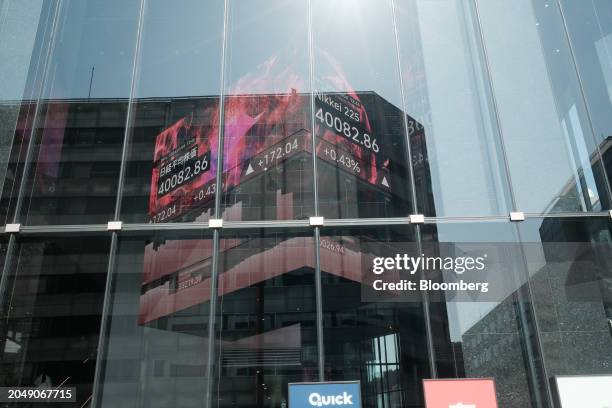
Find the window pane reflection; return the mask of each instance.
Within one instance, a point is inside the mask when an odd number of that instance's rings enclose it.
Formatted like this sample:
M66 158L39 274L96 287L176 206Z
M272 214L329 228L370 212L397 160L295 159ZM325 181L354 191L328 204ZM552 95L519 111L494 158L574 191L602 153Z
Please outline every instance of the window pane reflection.
M292 229L278 232L248 231L238 233L224 232L220 242L219 293L216 321L218 332L216 344L215 406L224 407L279 407L288 402L287 383L318 381L317 364L317 346L315 320L314 253L314 242L311 229L303 231Z
M423 239L425 244L437 244L452 243L460 250L464 244L477 243L497 244L503 269L497 272L513 277L514 285L505 287L506 295L498 302L457 302L453 301L431 302L430 307L438 373L440 378L464 378L491 377L495 379L497 396L500 406L520 407L545 406L546 396L546 386L543 379L542 363L533 322L533 308L527 281L527 274L520 251L518 235L513 224L499 222L455 223L427 225L423 228Z
M563 9L568 31L571 39L589 110L595 130L596 141L599 145L608 179L612 178L612 3L605 0L594 0L584 3L562 0L560 3Z
M31 99L37 97L40 90L40 73L45 62L41 55L47 46L49 28L51 20L50 16L51 4L46 4L41 0L7 0L0 3L0 59L0 76L2 80L0 84L0 199L0 219L12 217L14 213L9 214L8 205L13 204L17 194L12 190L20 183L23 160L19 155L24 154L30 135L32 118L35 110L35 104Z
M314 47L315 105L314 117L318 163L318 182L321 214L330 218L406 216L410 211L410 185L405 130L405 121L414 121L409 112L403 112L391 3L387 0L314 0L312 4L312 27Z
M101 380L102 388L99 404L105 406L125 407L202 406L205 397L206 381L210 292L212 238L200 232L177 234L167 233L122 238L118 246L117 260L113 277L114 284L110 299L112 314L108 318L109 325Z
M492 215L509 213L508 188L500 145L483 59L479 33L470 2L455 0L439 1L411 0L396 2L396 16L398 27L400 53L406 109L417 121L408 125L418 205L421 213L432 216Z
M421 378L429 378L427 346L425 332L425 320L421 302L367 302L362 297L362 290L369 285L362 280L362 273L370 274L371 260L374 256L393 256L397 253L405 253L407 247L415 242L414 228L398 227L323 229L320 244L323 287L323 309L324 329L323 334L325 358L325 380L330 381L361 381L363 406L381 407L418 406L423 405Z
M528 265L532 283L534 304L543 346L544 360L549 378L556 375L586 375L609 374L612 363L612 335L610 323L612 315L612 225L607 219L547 218L527 220L520 228L525 247L529 250Z
M518 210L533 213L583 212L599 211L609 207L609 199L603 175L603 168L584 105L557 3L523 0L510 3L500 0L485 1L477 0L482 30L490 64L493 88L498 104L501 127Z
M223 218L230 220L304 219L313 214L312 145L310 114L307 1L272 0L253 2L230 0L228 21L224 119Z
M22 210L25 221L30 224L70 224L103 223L113 218L127 106L135 48L139 9L139 2L108 1L96 0L90 1L70 0L61 2L56 29L51 47L53 51L48 65L39 117L36 124L33 154L26 195Z
M91 398L107 270L110 237L82 237L75 238L30 239L19 243L12 268L6 271L7 289L3 296L0 343L1 348L0 382L1 386L50 387L66 386L76 388L76 406L85 405Z
M143 19L139 58L136 70L134 95L129 133L129 149L122 201L121 218L124 222L148 222L155 223L207 221L214 203L219 124L219 101L223 16L223 0L205 1L187 0L180 5L162 0L151 0L146 2Z

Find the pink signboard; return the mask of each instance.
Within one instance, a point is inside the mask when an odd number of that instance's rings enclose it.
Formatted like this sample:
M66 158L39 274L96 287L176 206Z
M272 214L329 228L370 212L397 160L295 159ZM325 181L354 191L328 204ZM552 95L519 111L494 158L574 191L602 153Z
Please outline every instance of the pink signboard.
M423 380L425 403L426 408L498 408L496 396L494 379L490 378L466 378L464 379L447 379Z

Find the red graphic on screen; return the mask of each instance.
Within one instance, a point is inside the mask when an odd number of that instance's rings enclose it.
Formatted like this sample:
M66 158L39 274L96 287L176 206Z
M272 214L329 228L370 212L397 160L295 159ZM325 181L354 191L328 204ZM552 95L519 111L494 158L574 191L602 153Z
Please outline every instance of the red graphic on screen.
M226 184L225 191L239 184L245 165L259 153L271 146L302 130L309 128L308 107L308 99L294 91L288 94L268 95L233 95L226 98L225 105L224 162L224 169L227 174L225 180ZM303 138L308 138L307 133L304 133Z
M372 184L378 184L377 157L380 150L380 141L376 140L367 111L359 95L348 82L339 64L326 52L320 51L321 56L330 68L330 74L322 76L319 83L326 89L339 90L335 92L315 92L315 131L317 136L333 145L341 148L349 153L351 158L363 164L357 173L358 176ZM326 145L319 143L317 147L317 155L322 158L327 158L324 149ZM388 162L383 159L384 166L388 168Z
M216 175L216 169L218 146L218 112L218 101L213 100L206 107L179 120L161 133L156 137L151 182L151 190L149 198L149 212L152 222L163 222L178 217L195 206L211 200L214 196L214 183Z

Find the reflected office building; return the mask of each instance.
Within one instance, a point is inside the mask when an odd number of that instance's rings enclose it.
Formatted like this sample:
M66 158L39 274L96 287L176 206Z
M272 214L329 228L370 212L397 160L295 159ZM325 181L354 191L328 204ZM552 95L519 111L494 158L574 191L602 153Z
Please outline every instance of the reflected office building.
M443 0L269 0L254 2L227 0L171 2L159 0L0 0L0 215L4 221L0 242L0 387L75 388L75 401L53 403L61 407L220 407L297 408L289 398L295 383L358 382L363 408L485 406L477 392L453 394L471 384L493 384L486 406L548 408L589 407L590 400L568 405L571 380L593 383L591 398L612 386L612 64L612 6L606 2ZM416 290L407 297L394 290L374 294L374 278L425 279L437 285L472 279L469 259L482 259L490 294ZM394 260L404 255L423 261L412 273ZM465 270L442 265L448 260L464 262ZM433 395L425 384L449 387ZM22 402L0 402L0 406L18 407Z

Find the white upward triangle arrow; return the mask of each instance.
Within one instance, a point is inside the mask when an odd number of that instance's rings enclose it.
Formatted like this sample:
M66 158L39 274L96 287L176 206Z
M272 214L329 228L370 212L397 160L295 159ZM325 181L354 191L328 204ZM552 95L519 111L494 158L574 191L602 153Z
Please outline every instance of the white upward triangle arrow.
M382 178L381 184L389 188L390 187L387 180L385 176L383 176L383 180Z
M248 175L255 171L254 170L251 164L249 162L249 165L246 171L245 175Z

